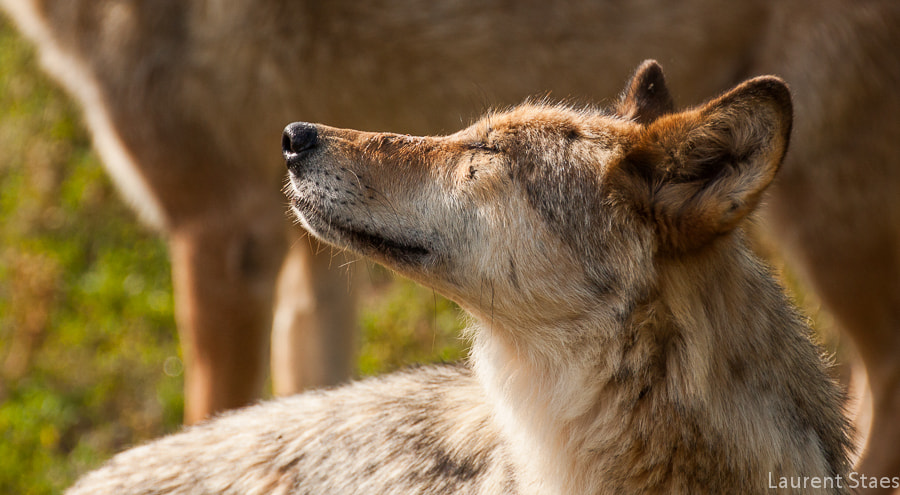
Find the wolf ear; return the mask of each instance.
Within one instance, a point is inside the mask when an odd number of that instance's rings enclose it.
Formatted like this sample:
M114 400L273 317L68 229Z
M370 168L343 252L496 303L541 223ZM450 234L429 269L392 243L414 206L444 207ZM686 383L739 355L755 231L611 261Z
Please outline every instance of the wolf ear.
M739 222L755 208L765 188L771 183L787 149L792 121L792 108L789 90L784 82L776 77L766 76L747 81L716 99L698 108L660 118L641 130L637 143L613 172L616 180L641 214L647 217L658 231L661 249L684 251L697 249L735 228Z
M668 90L661 66L654 60L645 60L635 71L622 94L615 110L618 116L644 124L648 124L663 115L674 111L674 106L672 98Z

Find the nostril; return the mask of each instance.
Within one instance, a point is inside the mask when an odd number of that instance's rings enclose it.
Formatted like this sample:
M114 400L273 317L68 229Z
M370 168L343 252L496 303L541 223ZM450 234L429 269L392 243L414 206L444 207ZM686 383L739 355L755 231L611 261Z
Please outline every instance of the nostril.
M284 155L295 155L313 148L317 145L318 139L318 134L316 125L302 122L288 124L283 133L282 144Z
M292 152L291 149L291 140L287 128L283 133L282 141L282 145L283 153L287 154Z

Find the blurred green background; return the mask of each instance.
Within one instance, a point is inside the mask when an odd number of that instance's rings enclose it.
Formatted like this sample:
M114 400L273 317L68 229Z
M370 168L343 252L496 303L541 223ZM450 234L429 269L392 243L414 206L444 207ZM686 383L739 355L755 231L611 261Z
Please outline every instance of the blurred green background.
M182 418L182 367L174 324L172 291L165 242L138 222L135 215L123 205L92 150L78 110L39 69L33 49L0 16L0 494L58 494L78 476L120 450L177 429ZM369 266L362 296L359 374L379 373L414 362L458 359L464 352L458 336L460 321L457 307L427 289L395 280L381 268Z

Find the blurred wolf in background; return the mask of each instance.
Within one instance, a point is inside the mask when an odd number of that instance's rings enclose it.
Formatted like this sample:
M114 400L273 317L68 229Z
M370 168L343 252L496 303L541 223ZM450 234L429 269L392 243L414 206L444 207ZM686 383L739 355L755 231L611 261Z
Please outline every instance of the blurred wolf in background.
M293 242L283 212L281 159L271 146L283 124L297 118L348 127L427 134L454 129L486 107L516 103L533 94L586 101L614 94L620 78L636 61L650 56L663 62L683 104L693 104L753 74L774 73L791 83L795 96L794 145L780 175L764 200L764 226L852 339L865 365L873 398L872 434L860 468L868 474L892 476L900 473L900 323L900 118L900 58L900 4L894 1L755 1L736 4L708 0L624 2L575 0L554 3L460 0L452 3L411 0L392 2L185 1L175 0L3 0L4 8L39 49L46 68L81 102L98 150L122 191L148 221L160 227L170 239L179 331L186 348L186 421L194 422L217 410L243 404L258 396L265 373L271 332L273 381L278 394L344 379L351 370L353 304L341 276L328 270L331 255L306 242Z
M121 454L79 481L69 494L227 493L340 494L677 494L848 493L850 444L839 391L809 337L809 328L747 245L741 226L775 176L787 148L792 119L791 97L783 80L758 76L701 106L676 114L659 65L649 60L640 66L616 112L528 104L488 115L462 131L442 138L363 132L299 122L286 127L283 140L293 207L304 226L318 238L375 260L452 298L473 315L471 365L421 367L321 392L311 392L228 413L174 435ZM818 487L792 490L782 479L820 479Z

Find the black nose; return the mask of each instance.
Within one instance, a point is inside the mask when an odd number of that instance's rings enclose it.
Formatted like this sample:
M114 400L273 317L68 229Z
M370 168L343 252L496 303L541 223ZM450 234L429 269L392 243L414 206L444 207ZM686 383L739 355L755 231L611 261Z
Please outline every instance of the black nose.
M282 143L284 158L289 161L298 157L299 155L316 147L318 142L318 132L316 126L313 124L302 122L297 122L288 125L283 133Z

